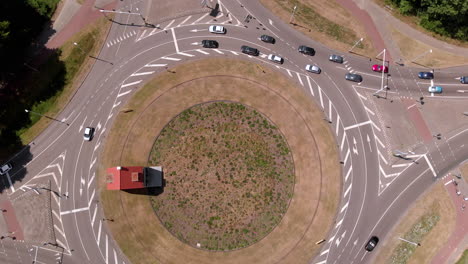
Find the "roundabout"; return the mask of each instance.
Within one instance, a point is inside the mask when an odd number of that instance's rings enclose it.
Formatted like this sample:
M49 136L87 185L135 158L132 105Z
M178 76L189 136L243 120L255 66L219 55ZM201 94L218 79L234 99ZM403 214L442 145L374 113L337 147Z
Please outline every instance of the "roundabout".
M179 184L186 187L186 197L196 201L187 179L174 182L174 170L162 163L167 184L162 194L150 196L144 191L136 193L101 191L101 198L106 216L121 219L108 225L119 245L133 263L188 263L192 262L203 263L294 263L306 261L316 254L319 246L314 243L326 236L334 217L338 201L340 168L336 166L338 159L336 145L329 129L321 118L321 112L302 91L274 71L247 62L223 59L209 59L189 63L175 67L171 72L161 74L138 91L119 114L107 139L103 154L102 168L121 165L147 165L153 146L155 136L160 134L175 117L194 106L216 101L238 102L252 113L265 116L271 123L284 138L290 150L290 161L294 168L294 181L290 180L293 193L287 208L288 199L283 200L284 206L272 199L270 205L282 207L286 212L281 219L281 210L268 228L263 229L264 233L250 239L250 243L238 243L236 247L206 245L197 246L195 240L184 243L180 236L169 231L174 227L159 219L153 211L151 200L169 195L171 184ZM220 207L213 203L211 214L205 215L205 222L198 227L205 232L216 227L218 219L215 213ZM232 199L239 194L227 193L228 189L214 197L221 201L227 198ZM160 205L171 204L166 200L162 199ZM104 177L100 177L100 186L104 186ZM233 217L231 222L238 224L238 218ZM210 250L237 250L216 252ZM194 179L203 180L201 174ZM214 182L219 181L214 173ZM237 180L233 177L231 185ZM185 236L191 233L180 233ZM180 195L173 199L180 199ZM233 210L238 213L242 210Z

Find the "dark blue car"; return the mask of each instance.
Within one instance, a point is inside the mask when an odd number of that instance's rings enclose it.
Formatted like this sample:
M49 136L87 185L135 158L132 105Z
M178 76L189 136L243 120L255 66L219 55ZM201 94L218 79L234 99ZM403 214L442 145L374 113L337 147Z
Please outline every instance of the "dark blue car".
M433 73L431 72L419 72L418 75L419 78L422 79L433 79L434 77Z
M463 84L468 84L468 76L464 76L460 77L460 82Z

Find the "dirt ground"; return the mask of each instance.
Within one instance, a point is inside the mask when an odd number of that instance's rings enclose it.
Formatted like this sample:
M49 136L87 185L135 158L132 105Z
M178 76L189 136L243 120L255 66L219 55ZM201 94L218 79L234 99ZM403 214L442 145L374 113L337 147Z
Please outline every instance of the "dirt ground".
M418 220L421 216L425 214L433 208L434 203L438 204L438 209L437 213L440 215L440 219L433 229L431 230L421 242L421 246L417 248L407 263L412 264L429 263L439 250L445 244L455 228L455 209L449 195L443 185L443 181L436 184L417 201L400 220L400 221L392 230L388 235L389 239L385 240L382 244L378 255L375 259L375 263L391 263L390 258L399 243L406 243L399 240L398 237L402 237Z
M255 64L236 60L210 59L186 64L174 68L175 73L163 73L135 94L126 107L134 111L119 114L111 131L107 139L100 166L100 195L106 216L115 219L109 226L118 244L133 263L306 263L321 249L315 242L325 237L334 219L341 189L341 168L337 165L339 160L335 141L331 132L323 121L322 112L312 102L302 90L296 87L276 71L266 68L264 74ZM281 131L289 144L295 165L295 182L294 193L288 210L279 224L270 234L260 241L244 249L227 252L211 252L198 249L181 242L169 233L163 225L157 220L147 196L118 191L105 191L105 168L120 165L146 165L153 140L166 123L183 110L196 104L214 100L227 100L240 102L257 110L267 116Z

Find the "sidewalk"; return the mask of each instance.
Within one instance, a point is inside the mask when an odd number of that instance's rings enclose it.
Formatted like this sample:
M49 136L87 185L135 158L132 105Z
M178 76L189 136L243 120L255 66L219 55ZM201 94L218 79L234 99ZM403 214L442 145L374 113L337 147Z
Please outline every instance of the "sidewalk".
M7 211L2 211L2 215L5 221L7 228L7 233L5 234L1 234L2 236L15 237L14 241L15 240L24 240L24 236L23 231L17 219L14 208L9 200L5 200L0 202L0 208Z
M445 187L447 191L452 199L457 214L456 223L456 229L449 238L447 244L438 253L433 259L431 263L434 264L454 263L467 247L468 243L468 202L463 200L464 195L468 197L468 185L463 179L458 179L453 177L452 181L448 179L444 180ZM461 194L457 196L456 190L460 190ZM453 180L457 181L457 185L453 184Z

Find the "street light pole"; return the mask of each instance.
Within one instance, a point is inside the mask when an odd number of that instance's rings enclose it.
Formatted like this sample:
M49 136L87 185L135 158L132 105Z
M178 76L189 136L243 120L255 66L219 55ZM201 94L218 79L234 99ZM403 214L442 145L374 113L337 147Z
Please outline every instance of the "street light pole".
M423 53L419 55L410 61L412 62L417 61L415 60L419 59L424 56L428 54L428 53L432 53L432 49L430 49L430 50Z
M412 242L403 238L399 237L398 239L411 244L417 246L421 246L421 244L419 243Z
M30 110L25 109L25 110L26 113L30 113L38 115L52 120L55 121L65 124L68 126L69 126L69 124L63 121L61 121L57 119L50 117L46 115L41 114Z
M99 12L104 13L111 13L124 14L133 15L137 15L141 17L146 27L147 26L155 27L154 25L146 22L146 20L140 12L137 13L129 11L127 12L111 10L100 9Z
M295 5L292 12L289 23L292 23L292 21L294 17L295 12L297 8L297 5Z
M348 51L349 52L351 52L358 44L364 40L364 38L361 38L357 41L356 42Z
M85 51L79 46L77 42L73 42L73 46L74 44L84 55L85 53Z
M383 53L382 71L381 84L381 88L372 95L379 97L377 98L381 97L377 95L377 94L385 89L388 89L388 86L384 86L385 66L386 53L386 49L385 48L382 52L377 55L377 57L381 54Z

